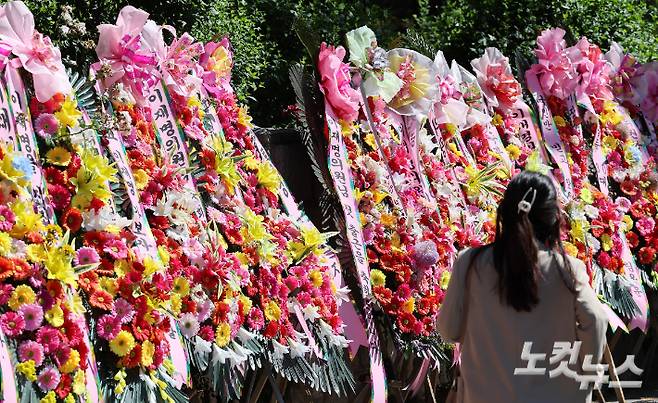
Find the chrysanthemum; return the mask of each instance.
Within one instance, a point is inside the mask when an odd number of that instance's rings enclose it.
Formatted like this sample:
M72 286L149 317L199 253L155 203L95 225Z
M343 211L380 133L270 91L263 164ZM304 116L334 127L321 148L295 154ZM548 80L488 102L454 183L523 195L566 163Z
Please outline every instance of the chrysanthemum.
M15 337L19 335L23 332L25 326L25 322L21 315L10 311L0 316L0 327L5 335L9 337Z
M217 328L215 342L219 347L223 347L227 345L230 341L231 330L229 324L225 322L219 324Z
M117 336L110 341L110 349L118 356L122 357L129 353L133 349L135 342L133 336L129 332L121 330L117 335Z
M41 390L45 392L55 389L59 383L61 377L59 371L55 367L51 366L47 366L40 372L37 378L37 383Z
M179 322L179 326L181 334L187 338L191 338L197 334L200 328L199 323L195 315L191 313L186 313L181 316Z
M43 319L43 310L40 305L36 304L25 304L19 308L19 312L23 317L25 321L25 328L28 330L33 331L37 329L41 326Z
M116 316L112 315L103 315L99 320L96 326L98 336L106 340L111 340L115 338L121 329L121 323Z
M76 251L76 256L74 262L77 265L88 265L97 263L100 261L100 257L95 249L90 247L82 247Z

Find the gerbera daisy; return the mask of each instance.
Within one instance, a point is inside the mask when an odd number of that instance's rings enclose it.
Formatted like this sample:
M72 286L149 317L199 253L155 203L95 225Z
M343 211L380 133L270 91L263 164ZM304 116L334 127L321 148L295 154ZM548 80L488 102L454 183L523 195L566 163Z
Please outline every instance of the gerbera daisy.
M30 360L34 361L37 367L43 363L44 355L43 347L39 343L29 340L24 342L20 345L18 350L19 360L23 362Z
M179 325L180 331L183 336L187 338L191 338L196 335L199 331L200 327L199 328L199 323L195 315L191 313L186 313L180 316Z
M118 239L114 239L105 243L103 251L111 255L115 259L124 259L127 257L128 251L125 243Z
M51 366L47 366L40 372L37 379L37 383L41 390L45 392L52 390L56 388L60 381L60 373L55 367Z
M88 302L94 307L108 311L112 310L113 304L113 298L110 294L103 290L97 289L92 294Z
M111 340L109 344L112 351L118 356L122 357L129 353L133 348L135 344L134 336L128 332L122 330Z
M36 304L25 304L19 308L19 312L23 317L25 321L25 329L32 331L37 329L42 325L44 315L43 310L40 305Z
M63 147L54 147L46 153L46 161L54 165L64 166L68 165L71 160L71 153Z
M90 247L82 247L76 251L76 256L73 262L77 265L89 265L97 263L100 261L100 257L95 249Z
M65 211L62 217L62 225L69 230L74 233L78 231L81 227L83 220L81 212L77 208L71 207Z
M96 329L99 336L100 337L106 340L110 340L114 339L121 330L121 322L113 315L103 315L99 320L96 326Z
M8 206L4 205L0 205L0 231L7 232L11 230L16 222L16 218L14 213Z
M48 139L57 132L59 125L57 118L53 114L47 113L42 113L35 121L35 130L43 139Z
M52 203L55 210L61 211L62 210L69 206L71 199L71 195L69 191L65 186L57 184L48 184L47 189Z
M23 332L25 326L25 322L21 315L10 311L0 316L0 328L6 336L11 337L15 337L19 335Z

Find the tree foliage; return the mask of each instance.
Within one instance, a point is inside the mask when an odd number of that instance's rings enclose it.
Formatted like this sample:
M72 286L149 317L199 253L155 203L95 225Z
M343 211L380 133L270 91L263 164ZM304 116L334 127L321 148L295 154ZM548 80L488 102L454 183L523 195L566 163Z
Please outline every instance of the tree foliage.
M606 48L613 39L645 61L658 59L658 4L653 0L562 0L558 2L542 0L420 0L403 2L392 0L136 0L24 0L34 13L38 29L51 37L61 48L66 63L84 72L95 59L94 43L97 38L96 26L101 23L113 23L120 9L130 3L147 11L155 21L173 26L180 32L188 31L198 39L206 41L222 35L229 35L236 53L234 75L235 86L241 99L249 105L258 125L286 126L289 118L284 112L286 106L294 103L294 94L289 82L287 71L292 63L309 61L309 56L293 29L296 20L316 37L334 44L342 44L345 31L368 24L377 34L381 44L386 47L407 46L425 52L442 49L448 59L456 59L463 64L480 55L486 46L496 46L509 56L518 49L529 57L538 33L545 28L559 26L565 28L573 41L583 35Z

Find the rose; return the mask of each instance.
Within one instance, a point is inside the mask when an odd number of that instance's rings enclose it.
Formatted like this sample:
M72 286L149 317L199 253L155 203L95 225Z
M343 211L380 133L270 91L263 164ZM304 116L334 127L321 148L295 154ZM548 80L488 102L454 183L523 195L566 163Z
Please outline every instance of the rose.
M350 86L351 78L348 65L342 62L346 52L344 48L340 46L335 48L322 42L318 59L318 70L320 74L320 81L323 92L327 100L337 117L346 121L354 121L358 116L358 110L360 98L359 92Z

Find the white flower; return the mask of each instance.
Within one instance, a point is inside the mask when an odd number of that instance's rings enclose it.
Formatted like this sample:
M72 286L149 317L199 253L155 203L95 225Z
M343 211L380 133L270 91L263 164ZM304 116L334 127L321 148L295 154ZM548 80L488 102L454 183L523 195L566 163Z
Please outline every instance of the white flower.
M275 340L273 340L272 343L274 348L273 349L273 356L276 360L280 360L282 359L284 355L289 353L289 347L283 345L279 343Z
M132 221L120 216L112 211L112 209L109 205L105 205L97 211L93 209L86 211L82 213L83 221L83 228L88 231L104 231L109 225L121 228L127 227L132 224Z
M307 346L290 338L288 338L288 344L290 351L291 358L302 357L311 350L310 347Z
M597 208L592 205L586 205L584 208L584 212L586 216L593 219L599 216L599 212L598 208Z

